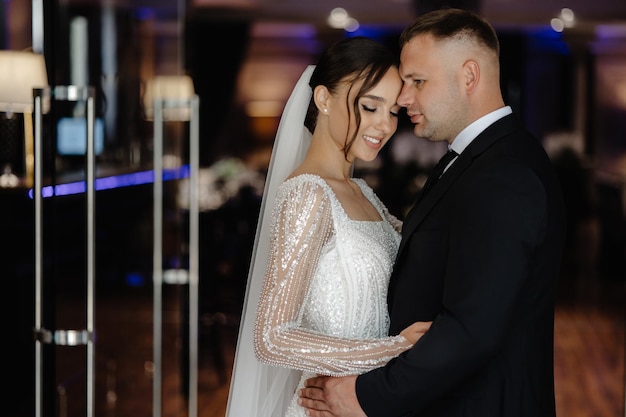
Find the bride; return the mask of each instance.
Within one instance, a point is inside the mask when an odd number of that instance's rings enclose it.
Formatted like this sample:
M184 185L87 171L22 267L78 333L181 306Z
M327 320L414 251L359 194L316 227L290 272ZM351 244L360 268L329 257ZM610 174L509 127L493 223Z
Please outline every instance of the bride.
M355 36L337 42L322 54L316 66L309 66L303 73L285 107L272 153L255 241L227 408L227 417L305 417L304 409L297 405L295 392L305 379L317 374L338 376L359 374L380 366L412 346L430 325L417 322L396 336L387 336L389 321L386 302L388 282L399 243L401 222L390 213L364 180L351 177L354 160L372 161L396 131L399 107L396 101L402 85L395 57L386 47L370 39Z

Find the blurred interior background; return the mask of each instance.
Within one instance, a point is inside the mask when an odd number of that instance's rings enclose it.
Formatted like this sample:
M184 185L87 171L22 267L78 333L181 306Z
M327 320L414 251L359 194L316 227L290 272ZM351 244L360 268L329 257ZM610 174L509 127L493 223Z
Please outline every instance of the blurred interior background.
M624 417L624 315L626 275L626 6L625 0L313 0L5 0L0 3L0 52L19 52L42 57L44 80L27 81L29 64L10 65L9 54L0 55L0 227L6 360L13 362L1 415L30 417L41 411L44 416L223 416L256 222L272 145L282 108L300 74L327 45L343 37L361 35L374 38L397 50L397 35L416 16L432 9L451 6L476 10L493 23L501 40L502 83L505 99L549 152L562 179L568 207L568 244L563 264L555 331L557 411L561 417ZM84 329L88 320L86 234L87 213L84 109L55 103L42 118L41 168L47 193L43 203L43 237L34 234L33 181L33 108L19 107L11 91L25 85L28 92L43 86L92 86L95 92L95 172L100 184L95 197L95 365L93 409L89 401L86 345L43 344L42 364L36 363L33 333L37 304L42 310L46 329ZM183 92L199 97L199 194L199 248L198 327L190 330L189 237L189 117L164 121L162 166L171 175L163 182L162 306L154 299L154 123L153 95ZM375 163L357 165L355 171L372 185L393 213L402 217L443 148L414 137L406 119ZM42 238L43 297L37 296L34 280L36 238ZM197 345L198 381L190 381L190 349ZM162 313L162 337L155 336L155 307ZM162 346L162 364L155 374L155 344ZM44 370L41 382L36 380L36 369ZM155 390L155 377L163 381Z

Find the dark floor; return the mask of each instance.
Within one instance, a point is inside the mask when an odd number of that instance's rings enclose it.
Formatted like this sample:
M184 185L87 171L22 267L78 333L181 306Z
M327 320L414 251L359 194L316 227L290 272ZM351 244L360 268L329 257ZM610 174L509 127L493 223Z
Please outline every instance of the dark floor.
M555 329L555 359L557 412L560 417L624 417L624 373L625 333L623 302L624 285L613 281L593 280L582 277L567 283L557 310ZM99 306L97 354L96 415L135 417L152 415L152 300L150 294L129 294L102 297L98 300ZM220 417L224 415L237 328L235 317L205 317L200 339L198 417ZM162 415L166 417L183 417L187 415L187 404L184 399L181 368L183 344L180 337L181 313L179 296L182 288L171 287L165 290L164 298ZM76 364L78 357L76 350L70 353L59 352L57 361L59 378L57 392L60 408L59 417L84 416L83 390L81 366Z

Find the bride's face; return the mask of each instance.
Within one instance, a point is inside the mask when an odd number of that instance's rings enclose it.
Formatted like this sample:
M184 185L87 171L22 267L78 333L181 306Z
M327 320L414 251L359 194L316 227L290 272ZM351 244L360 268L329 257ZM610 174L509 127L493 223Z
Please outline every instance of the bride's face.
M376 158L379 152L388 141L397 129L399 107L397 100L402 84L397 68L391 67L377 85L358 100L358 107L361 117L361 122L354 141L348 153L348 160L353 162L355 158L365 161L370 161ZM346 138L352 138L357 127L357 123L352 106L360 88L361 81L352 85L345 83L334 97L334 104L330 122L332 135L339 149L343 149L346 143ZM351 103L347 107L346 103Z

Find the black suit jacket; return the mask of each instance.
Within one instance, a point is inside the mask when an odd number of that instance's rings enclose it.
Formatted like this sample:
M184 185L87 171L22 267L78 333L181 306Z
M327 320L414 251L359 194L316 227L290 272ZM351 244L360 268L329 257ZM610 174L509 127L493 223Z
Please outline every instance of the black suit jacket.
M414 321L434 321L429 331L409 350L383 367L357 377L357 397L369 417L415 416L528 417L555 417L553 369L553 333L555 289L565 234L565 215L560 186L552 165L540 143L524 129L514 115L509 115L490 126L468 146L430 191L408 214L403 226L402 239L390 285L388 297L391 320L390 334L395 334Z

